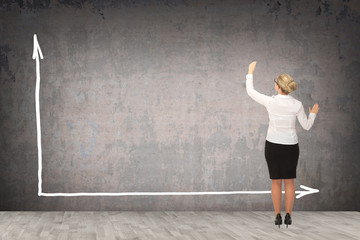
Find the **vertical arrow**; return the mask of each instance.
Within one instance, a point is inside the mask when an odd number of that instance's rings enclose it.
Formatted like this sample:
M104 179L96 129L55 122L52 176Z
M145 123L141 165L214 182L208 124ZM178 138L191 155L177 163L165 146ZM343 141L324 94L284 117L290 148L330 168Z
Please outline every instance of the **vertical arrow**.
M40 62L39 58L43 59L43 55L37 39L37 35L35 33L33 39L33 53L32 58L37 61L36 62L36 81L35 98L36 112L37 134L38 157L38 195L40 196L42 192L42 175L41 177L42 169L42 155L41 138L41 134L40 113L39 93L40 89Z

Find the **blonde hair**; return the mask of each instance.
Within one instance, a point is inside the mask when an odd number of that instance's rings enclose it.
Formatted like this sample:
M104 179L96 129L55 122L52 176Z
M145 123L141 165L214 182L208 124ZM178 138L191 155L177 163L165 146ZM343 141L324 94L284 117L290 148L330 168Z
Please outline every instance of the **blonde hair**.
M288 94L296 90L297 88L297 84L290 75L286 74L282 74L280 75L279 75L276 81L278 85L283 93Z

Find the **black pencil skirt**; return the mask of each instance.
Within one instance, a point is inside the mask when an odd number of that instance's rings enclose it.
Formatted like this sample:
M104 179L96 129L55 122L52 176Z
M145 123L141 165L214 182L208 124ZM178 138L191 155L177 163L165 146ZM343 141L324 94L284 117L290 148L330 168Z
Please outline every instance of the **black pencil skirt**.
M270 179L287 179L296 178L296 170L300 151L298 144L288 145L273 143L266 140L265 145L265 157L269 171Z

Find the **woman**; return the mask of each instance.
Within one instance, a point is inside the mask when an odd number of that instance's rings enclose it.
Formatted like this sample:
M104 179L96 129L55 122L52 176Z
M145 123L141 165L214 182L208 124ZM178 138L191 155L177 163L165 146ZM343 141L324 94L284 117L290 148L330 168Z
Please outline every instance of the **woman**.
M278 95L272 97L264 95L256 91L253 86L253 75L256 65L256 60L249 65L249 70L246 76L246 87L248 95L257 102L265 106L269 115L269 125L265 145L265 156L272 185L271 191L275 213L275 225L279 225L279 229L282 223L281 212L282 184L282 179L284 179L285 187L285 205L286 214L284 222L287 226L292 223L291 214L295 196L295 189L294 180L296 177L296 171L299 155L299 151L298 140L295 127L296 117L305 130L309 130L312 126L319 109L318 103L314 104L312 110L309 106L309 119L306 115L302 103L288 94L297 89L297 85L291 76L287 74L282 74L275 80L275 88L278 93Z

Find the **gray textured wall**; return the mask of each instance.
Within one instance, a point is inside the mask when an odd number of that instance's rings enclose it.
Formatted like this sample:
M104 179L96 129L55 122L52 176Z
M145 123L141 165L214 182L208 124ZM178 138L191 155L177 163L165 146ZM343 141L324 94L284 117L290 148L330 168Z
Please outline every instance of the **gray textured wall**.
M41 86L40 95L43 153L43 192L90 192L271 190L271 184L264 156L264 143L268 124L267 111L248 97L245 88L245 78L249 62L258 61L254 79L256 90L268 95L275 95L273 79L281 73L288 73L299 83L299 89L291 95L303 102L306 111L316 101L321 107L312 130L307 132L297 123L300 153L295 186L304 185L317 189L321 192L295 200L294 210L360 210L359 174L360 72L360 3L354 1L183 1L1 1L0 2L0 74L1 78L0 107L1 144L0 191L0 210L273 210L271 195L176 196L78 197L41 197L37 196L38 166L36 137L35 92L35 63L32 59L33 35L37 34L44 58L41 62Z

